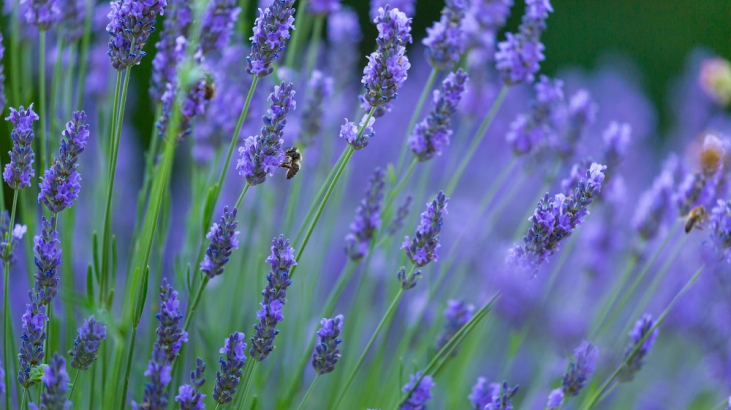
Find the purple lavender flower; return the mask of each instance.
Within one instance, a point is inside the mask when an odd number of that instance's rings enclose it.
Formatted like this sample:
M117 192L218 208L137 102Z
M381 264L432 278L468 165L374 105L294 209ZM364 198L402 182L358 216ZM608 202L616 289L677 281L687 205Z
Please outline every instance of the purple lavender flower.
M402 246L411 262L417 267L422 267L433 261L438 261L437 251L440 246L439 242L441 229L443 224L443 217L448 213L447 208L449 200L441 190L432 202L427 203L427 210L421 214L420 223L416 230L413 239L406 235Z
M214 223L206 236L210 242L206 252L204 260L200 264L200 268L210 279L223 273L225 264L228 262L233 249L238 249L238 242L237 237L240 232L235 230L238 224L236 220L237 209L235 208L229 212L226 206L223 213L218 223Z
M142 50L154 29L157 14L162 15L167 4L165 0L119 0L111 3L111 10L108 15L110 21L106 28L110 36L108 55L113 67L120 72L134 65L138 65L146 53Z
M34 251L36 254L34 261L36 267L34 291L38 296L38 302L48 306L56 295L59 281L58 268L62 262L61 255L60 241L58 238L58 233L54 228L56 220L56 216L52 216L50 221L42 216L42 230L41 234L34 237Z
M333 79L325 75L320 70L313 70L308 85L307 99L305 105L301 118L301 127L300 142L302 147L306 148L312 145L314 141L314 137L320 132L324 115L323 102L331 96L333 91Z
M594 124L598 110L598 106L592 99L588 91L581 89L574 93L569 99L566 129L564 132L562 140L560 140L557 148L562 159L567 160L571 159L575 154L578 142L588 127Z
M552 390L549 394L546 407L550 410L558 409L563 405L564 395L564 391L560 388Z
M410 64L405 54L405 45L412 42L411 29L411 20L402 12L387 5L379 11L379 15L374 20L379 33L377 40L378 49L368 56L368 63L363 72L362 82L366 90L364 98L372 108L387 104L398 96L397 92L407 78L407 74Z
M604 161L606 162L608 169L614 169L624 158L632 138L632 130L630 125L626 123L622 123L612 122L603 133L603 139L605 146Z
M369 120L367 115L364 115L361 120L359 126L356 126L354 122L349 122L346 117L345 124L341 126L339 136L347 141L347 142L353 149L358 150L365 148L368 144L370 139L375 136L375 132L372 127L375 121L375 118L370 118ZM368 123L366 125L365 122L368 119ZM360 128L362 131L358 132Z
M498 44L498 50L495 54L496 68L500 71L503 82L509 85L518 84L524 82L532 82L535 74L540 68L540 62L545 59L543 52L544 46L540 41L540 36L545 29L547 16L553 9L549 0L526 0L526 10L517 34L507 33L506 40Z
M334 318L330 319L324 318L320 321L321 327L317 332L319 340L315 347L315 351L313 355L312 364L317 373L321 375L331 372L341 356L339 348L341 341L338 337L342 331L343 323L343 315L338 315Z
M49 365L45 370L41 380L44 386L44 390L41 395L41 409L48 410L66 410L70 408L71 404L66 398L69 388L70 379L66 370L65 363L65 359L57 354L54 354L53 358L49 361Z
M0 214L0 259L10 264L11 266L15 264L15 250L19 242L23 237L27 231L27 227L24 225L16 224L11 230L10 223L10 217L7 210L3 210ZM10 245L8 248L8 239L10 241Z
M505 26L510 10L513 5L513 0L474 0L469 2L468 8L463 21L462 28L467 36L469 45L472 47L481 49L485 51L485 56L489 56L494 55L494 50L497 32Z
M674 219L675 212L673 199L674 197L674 179L673 174L678 166L678 160L676 156L671 156L666 160L661 172L655 179L651 188L640 197L632 222L633 227L638 230L641 238L645 240L650 240L655 238L662 227L666 225L670 220Z
M261 308L257 313L258 323L254 325L255 333L251 339L251 347L249 351L250 356L258 361L263 361L274 349L273 340L279 332L276 328L277 323L283 320L282 308L286 301L286 291L292 282L289 278L290 269L297 264L294 258L294 250L284 236L280 234L280 238L273 238L271 250L272 254L266 260L271 266L271 270L267 277L267 286L262 292L263 300L260 304Z
M4 85L5 80L4 71L4 67L2 62L4 55L5 50L3 44L3 38L1 33L0 35L0 113L4 112L4 108L6 103L6 99Z
M20 3L26 22L37 27L39 31L45 31L58 22L61 16L61 10L58 4L57 0L21 0Z
M583 341L574 351L574 361L571 362L568 369L564 375L562 385L563 391L566 395L577 396L593 373L596 367L596 363L599 353L598 348L589 342Z
M2 366L2 362L0 362L0 396L4 395L6 392L6 387L4 383L5 376L5 372Z
M422 272L419 270L415 270L412 274L407 274L406 268L402 266L397 273L397 279L400 281L402 290L406 290L411 289L415 287L417 283L421 278Z
M183 316L180 310L180 302L178 299L178 293L168 284L167 280L163 278L160 289L160 312L155 316L160 323L156 330L157 336L157 340L153 347L156 350L162 351L164 355L164 359L167 363L171 363L178 357L183 342L188 342L188 336L187 332L183 330Z
M71 44L80 39L83 33L85 16L86 14L86 4L84 0L60 0L60 4L61 16L59 20L59 32L66 42L67 44Z
M711 240L712 245L719 260L731 263L731 201L718 200L717 205L712 209L710 218Z
M431 389L436 385L433 382L432 376L427 375L422 378L421 372L418 372L410 376L410 382L403 386L402 392L411 393L407 399L399 409L400 410L421 410L426 409L426 405L432 398ZM418 386L416 384L418 380Z
M66 124L66 128L63 132L64 137L61 141L59 152L59 156L55 158L50 168L46 170L40 184L40 192L38 196L38 203L42 202L52 213L56 214L67 208L71 208L79 195L81 178L78 172L78 155L84 151L89 135L89 126L86 122L86 115L84 111L72 113L72 120Z
M97 322L94 316L90 316L78 330L78 335L74 341L74 347L67 352L73 358L70 364L74 369L87 370L92 363L97 359L97 352L102 340L107 338L106 326L104 324Z
M187 92L181 104L181 122L179 128L178 140L181 141L192 132L193 123L194 119L203 115L210 99L206 90L214 85L209 83L212 81L212 78L202 78L195 81L188 86Z
M462 26L467 6L467 0L445 0L445 6L442 10L440 19L431 28L427 28L427 37L423 39L422 44L426 47L425 52L425 56L430 65L434 68L441 71L449 70L459 59L465 49L467 38Z
M33 105L32 103L26 111L22 105L18 111L10 107L10 116L5 118L13 123L14 128L11 133L11 138L13 142L12 150L9 152L11 160L5 167L3 174L3 178L13 190L18 190L30 186L30 178L35 175L32 165L34 161L34 155L32 147L32 142L34 138L34 134L32 126L34 121L39 119L38 115L33 111Z
M442 91L435 90L433 96L434 107L430 113L425 119L418 123L408 141L412 150L420 161L426 161L437 155L441 155L443 147L449 145L452 132L450 125L451 117L455 112L463 94L468 76L461 68L456 72L450 73L442 83Z
M493 397L499 394L500 389L500 385L496 383L489 384L487 377L478 377L477 381L472 388L471 393L468 397L472 404L472 410L484 410L492 401Z
M515 155L524 155L533 151L534 147L548 143L548 139L556 131L552 120L558 108L563 102L564 98L563 89L563 80L552 80L546 76L541 76L539 81L535 85L535 99L531 104L531 111L527 114L519 114L510 126L510 130L506 136L507 141L511 146Z
M649 353L655 342L659 331L656 327L650 334L650 330L654 327L654 322L651 315L646 314L637 320L633 328L628 334L631 340L625 352L625 361L618 375L619 382L629 382L633 380L637 372L641 370L645 358ZM633 353L634 349L641 343L642 343L635 353ZM643 343L642 341L647 336Z
M516 268L530 270L535 272L547 259L551 255L557 251L561 241L572 234L573 230L582 225L584 218L588 214L588 207L601 191L606 166L593 163L586 172L586 178L579 181L572 195L567 197L563 194L559 194L552 198L547 193L539 204L530 220L532 224L527 235L523 237L523 246L516 245L510 252L508 258L508 264Z
M206 380L203 376L205 371L205 364L201 358L197 358L196 363L196 369L190 373L190 384L180 385L178 392L179 394L175 397L175 401L179 403L180 410L201 410L205 409L205 404L202 402L206 395L200 392L201 387L205 384Z
M143 402L139 404L132 402L133 410L162 409L166 409L168 401L167 397L168 393L167 387L172 379L171 375L172 367L170 363L166 360L165 352L161 349L153 348L152 359L148 363L148 367L143 374L151 379L145 386Z
M44 357L44 343L46 338L45 327L46 323L49 319L46 313L46 306L41 303L36 295L31 291L29 293L30 303L26 305L26 311L22 318L22 330L20 351L18 356L20 368L18 372L18 381L26 390L35 383L30 377L30 373L32 369L41 364Z
M209 54L212 50L223 50L228 44L233 31L236 20L241 10L237 5L237 0L214 0L209 3L202 17L201 28L200 51L204 56Z
M356 261L364 257L368 251L370 243L376 230L380 229L381 223L381 211L383 199L384 178L385 174L380 168L376 168L373 176L371 177L369 185L361 202L356 211L355 219L350 225L350 232L345 238L345 253L351 260Z
M152 63L153 69L150 88L150 96L155 101L160 101L168 83L177 84L177 67L184 59L186 52L187 39L192 19L192 13L189 2L185 0L171 0L168 7L168 15L163 24L163 30L160 36L160 40L155 44L157 51Z
M243 374L242 369L244 367L246 358L245 353L247 345L244 341L245 337L244 333L240 332L235 332L225 339L224 347L218 351L226 356L220 358L221 369L217 374L217 378L213 393L213 398L217 403L222 404L232 402L234 394Z
M467 304L461 300L449 300L448 305L443 314L446 320L443 331L438 338L435 350L438 351L447 344L458 331L468 322L472 319L475 307L471 304ZM453 353L454 354L458 353L457 352L456 348Z
M413 199L412 195L407 195L407 196L401 206L397 209L396 216L395 216L387 230L388 235L394 235L402 229L409 214L410 206Z
M509 388L507 382L504 381L502 385L496 388L497 393L492 397L492 401L486 406L485 406L484 410L513 410L512 397L514 397L518 390L518 386L512 387L514 388Z
M309 13L317 15L325 15L337 12L341 8L340 0L313 0L307 4L308 10Z
M245 141L244 146L239 148L240 158L236 166L240 175L244 177L249 185L257 185L263 183L268 175L272 175L274 171L287 159L282 149L284 129L287 123L286 117L290 110L295 109L296 105L294 98L295 93L292 83L286 83L282 82L280 86L275 86L274 90L269 97L271 104L267 115L263 117L264 125L261 129L260 135L248 137Z
M290 35L290 31L294 29L294 12L293 5L295 0L281 0L273 2L264 10L259 9L259 16L254 23L253 34L251 38L251 53L247 59L248 63L247 73L263 78L270 75L273 71L272 64L285 48L286 42Z
M362 35L357 13L347 6L336 12L332 13L328 16L327 27L327 32L328 42L330 46L329 53L330 67L340 67L331 74L335 77L336 90L343 90L352 85L353 76L355 72L355 68L359 61L360 55L356 47L362 39Z
M415 10L415 6L414 4L416 0L370 0L370 18L374 19L379 16L380 10L381 8L385 8L388 4L393 9L397 9L404 13L408 17L413 17Z

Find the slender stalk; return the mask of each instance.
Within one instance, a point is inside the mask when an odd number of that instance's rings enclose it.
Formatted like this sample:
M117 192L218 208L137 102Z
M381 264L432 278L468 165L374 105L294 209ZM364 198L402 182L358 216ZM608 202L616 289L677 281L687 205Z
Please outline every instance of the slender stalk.
M474 137L470 146L466 154L462 159L457 170L449 181L445 193L450 196L461 179L470 161L474 155L479 145L484 137L487 130L491 124L500 108L506 96L509 89L509 85L504 85L494 102Z
M255 360L250 360L247 373L246 371L246 378L243 390L241 394L241 405L245 405L249 390L256 370L259 362Z
M200 283L197 291L193 299L187 314L186 315L184 323L183 330L187 331L190 324L191 319L196 311L202 295L205 288L210 279L206 274Z
M304 41L305 29L304 19L307 15L305 11L307 4L307 0L300 0L299 5L295 13L295 21L298 22L298 29L295 29L290 42L290 46L287 50L284 66L292 68L296 58L303 41Z
M129 379L135 346L135 344L137 333L137 326L133 326L130 345L126 361L125 370L123 381L123 386L121 392L121 397L119 409L124 410L126 407L127 391L128 389Z
M80 373L80 369L77 369L73 381L68 397L69 397L69 401L73 402L73 394L76 388L78 381L78 380Z
M313 70L314 70L318 55L321 38L324 25L325 15L320 15L315 18L315 21L312 36L310 39L310 46L308 54L306 78L309 78Z
M40 45L39 56L39 71L40 81L39 88L40 92L39 101L39 107L41 127L40 150L40 169L45 171L47 163L47 127L46 86L45 82L46 78L45 62L46 52L46 31L44 30L39 32L39 41Z
M314 388L316 384L319 379L320 375L318 374L314 379L299 405L298 404L297 410L301 410L314 389Z
M24 410L26 407L26 399L27 389L24 389L23 392L21 403L21 410ZM9 394L6 394L6 400L9 400ZM10 409L10 407L7 407L7 409Z
M240 207L243 200L247 192L250 187L251 186L247 183L241 193L236 203L236 207L237 209Z
M408 139L414 128L425 103L429 95L438 74L438 69L432 68L431 72L423 89L419 99L410 119L399 155L396 168L398 175L405 164L407 153L409 152Z
M404 172L403 176L394 188L390 193L387 200L384 205L383 210L384 213L389 212L395 200L398 195L404 188L406 183L411 177L415 169L419 162L417 158L414 157L405 173Z
M3 349L3 363L8 367L8 340L13 340L13 330L10 321L9 284L10 260L9 256L12 238L12 232L14 225L19 190L14 190L13 202L9 227L6 236L6 245L4 251L4 257L5 261L4 268L4 296L3 319ZM6 371L4 381L7 391L5 395L6 408L10 409L10 394L9 390L12 386L10 382L10 371Z

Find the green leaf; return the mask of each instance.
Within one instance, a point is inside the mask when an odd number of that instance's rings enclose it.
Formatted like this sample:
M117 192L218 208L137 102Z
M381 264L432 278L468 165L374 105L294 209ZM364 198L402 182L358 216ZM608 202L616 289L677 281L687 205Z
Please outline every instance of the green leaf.
M395 185L396 183L397 177L396 179L395 169L392 163L389 163L387 170L388 175L391 185Z
M142 290L138 296L137 305L137 310L134 323L136 327L139 324L146 301L148 291L149 281L149 266L147 266L144 273L142 281Z
M92 242L93 248L93 262L95 277L98 285L100 282L100 271L99 267L98 244L98 236L95 230L93 236Z
M87 296L91 305L93 305L94 301L94 285L93 280L94 282L92 265L90 264L88 265L87 274Z
M204 205L203 210L203 217L201 221L203 225L201 227L201 232L206 233L209 228L207 225L207 221L209 221L211 217L215 203L216 198L217 184L214 184L208 191Z
M45 369L49 367L47 364L40 364L42 365L35 366L31 369L30 374L30 380L33 382L40 382L42 377L45 373Z
M131 290L129 294L129 300L128 304L129 308L129 321L134 321L136 309L136 305L137 295L136 288L137 290L139 286L140 276L140 269L136 268L132 277L131 286Z

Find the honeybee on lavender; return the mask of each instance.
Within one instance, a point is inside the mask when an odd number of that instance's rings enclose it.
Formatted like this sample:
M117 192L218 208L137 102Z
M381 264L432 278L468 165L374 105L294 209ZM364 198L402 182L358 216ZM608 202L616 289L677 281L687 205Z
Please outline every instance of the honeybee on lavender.
M287 158L280 166L288 169L286 176L287 179L291 179L297 174L300 169L302 165L303 156L297 148L298 147L288 147L290 148L285 148L284 152Z
M702 229L704 224L708 218L708 213L703 205L701 205L692 209L689 213L686 219L685 228L685 232L689 233L693 228Z

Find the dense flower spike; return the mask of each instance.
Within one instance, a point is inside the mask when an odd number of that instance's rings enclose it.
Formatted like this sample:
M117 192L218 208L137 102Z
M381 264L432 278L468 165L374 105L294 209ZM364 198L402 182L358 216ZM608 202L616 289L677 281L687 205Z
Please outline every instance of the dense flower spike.
M441 155L444 147L449 145L452 132L450 128L451 117L455 112L464 92L468 75L460 68L458 71L450 73L442 83L442 91L434 90L433 99L434 106L428 116L417 125L408 140L412 151L420 161L426 161L437 155Z
M107 339L107 333L106 326L101 323L97 322L93 315L86 320L82 326L78 328L78 335L74 341L74 347L67 352L73 358L70 364L74 369L87 370L97 358L97 352L100 346L102 340Z
M510 130L505 137L516 155L522 155L530 153L539 145L549 144L548 140L556 131L554 117L558 109L564 100L563 87L563 80L553 80L546 76L541 76L539 81L535 85L535 99L531 103L531 111L527 114L519 114L511 124Z
M44 389L41 395L41 409L46 410L66 410L70 408L71 404L66 397L69 390L70 379L66 370L66 364L65 359L57 354L54 354L45 370L41 379Z
M188 336L187 332L183 330L183 316L180 310L180 302L178 299L178 293L168 284L167 280L163 278L159 292L160 298L160 311L155 316L160 323L156 330L157 340L153 349L163 351L165 362L171 363L178 357L183 342L188 342Z
M526 269L534 271L547 260L547 258L558 250L560 242L572 234L573 230L582 225L585 216L589 214L588 207L601 191L606 166L592 163L586 174L585 179L580 180L570 196L558 193L553 199L547 193L539 203L531 219L531 225L527 235L523 237L523 246L516 245L510 252L508 258L508 263L517 269Z
M338 337L342 331L343 323L343 315L338 315L334 318L330 319L324 318L320 321L321 327L317 332L319 340L315 347L315 351L313 355L312 362L313 367L318 374L325 374L333 371L335 365L341 357L339 347L341 341Z
M245 352L247 345L244 341L245 337L244 333L240 332L236 332L231 334L225 341L224 346L218 351L226 356L220 358L220 363L221 369L217 374L217 378L213 393L213 397L216 402L220 404L228 403L232 401L237 387L240 382L244 365L246 359Z
M443 71L449 70L460 58L465 49L467 38L462 26L467 6L467 0L445 0L445 6L442 10L440 19L431 28L427 28L427 37L422 40L422 44L426 46L425 53L425 57L432 67L438 70Z
M449 342L456 333L468 322L472 319L475 307L471 304L467 304L461 300L449 300L448 305L443 314L446 320L443 331L438 337L435 350L438 351ZM456 354L457 350L455 349L453 353Z
M332 75L334 76L336 85L335 90L341 91L353 86L352 82L355 69L360 59L360 55L358 49L358 45L362 39L362 35L357 13L347 6L328 16L327 27L327 34L328 42L330 46L329 61L330 66L340 68L333 71Z
M4 109L6 102L5 90L4 85L5 81L3 59L5 50L3 44L3 37L0 33L0 113L4 112Z
M381 8L385 8L388 4L392 9L397 9L404 13L408 17L413 17L415 10L415 0L370 0L370 18L375 19L379 14Z
M179 403L180 410L201 410L205 409L205 404L202 402L206 395L200 392L201 387L205 384L206 380L203 376L205 371L205 364L201 358L197 358L196 363L196 369L190 373L190 384L180 385L178 392L179 394L175 397L175 401Z
M513 0L473 0L468 2L468 8L463 21L462 27L468 38L469 46L483 50L491 57L494 53L497 33L501 28L505 26L510 10L513 5Z
M42 217L42 230L41 234L34 237L34 262L36 267L34 291L38 297L39 304L49 305L56 295L59 281L58 269L62 262L62 255L58 233L54 228L56 220L56 216L52 216L50 221Z
M263 300L260 304L261 309L256 312L259 323L254 325L255 333L251 339L251 346L249 353L252 358L258 361L263 361L274 349L273 340L279 332L276 328L277 323L284 320L282 308L286 301L286 291L292 282L289 278L290 269L297 264L294 258L294 249L289 246L290 242L282 235L272 240L271 254L266 260L271 266L271 270L267 277L267 286L262 292Z
M381 211L383 200L384 179L385 175L384 171L377 167L371 178L364 197L356 210L355 218L350 225L350 232L345 238L345 251L347 255L351 260L356 261L364 257L368 251L370 243L376 230L380 229L381 223Z
M535 73L539 70L541 61L545 59L543 52L544 46L540 41L541 34L545 30L548 13L554 11L549 0L526 0L526 10L517 34L507 33L506 40L498 44L498 50L495 54L496 68L500 71L502 79L505 84L510 85L533 81Z
M207 93L208 87L213 87L212 79L208 78L201 78L190 84L180 106L181 116L178 136L178 140L181 141L192 132L193 123L194 119L204 114L210 97Z
M578 142L589 126L593 125L596 119L598 108L597 104L593 101L589 92L581 88L569 98L568 106L567 123L561 139L556 140L558 143L556 148L561 159L567 161L573 158L578 147ZM556 116L561 118L561 111L560 107L552 109L551 117Z
M413 198L411 195L407 195L402 204L397 210L396 215L387 230L388 235L394 235L400 231L403 227L409 214L411 202L412 202Z
M171 375L172 367L166 360L165 353L159 349L153 349L152 358L148 363L148 367L143 374L151 379L145 386L143 402L139 405L134 402L132 404L133 410L139 410L166 409L168 401L168 391L167 387L170 383L172 379Z
M59 156L55 158L50 168L46 170L41 180L38 201L43 203L52 213L56 214L67 208L71 208L79 195L81 178L77 170L78 166L78 155L84 151L89 137L89 126L86 122L86 116L85 111L72 113L72 120L67 123L63 135L59 151Z
M375 132L372 127L376 119L371 117L366 125L365 121L369 118L364 114L358 127L356 124L345 119L345 124L341 126L339 136L347 141L347 142L353 149L358 150L365 148L368 144L370 139L375 136ZM359 133L359 129L363 130Z
M234 25L241 10L237 5L237 0L212 0L208 5L202 17L201 28L200 51L204 56L215 50L223 50L228 44L234 29Z
M163 23L163 30L160 36L160 40L155 44L157 51L152 62L153 69L150 88L150 96L156 102L160 101L168 83L177 84L177 68L186 55L187 40L192 20L192 12L189 1L183 0L170 0L167 10L168 14Z
M323 15L333 13L338 11L341 7L340 0L314 0L307 4L308 8L308 12L318 15Z
M3 179L11 188L16 190L30 186L30 178L35 175L32 165L34 161L34 155L32 147L32 142L34 138L33 125L33 121L38 120L38 116L33 110L33 105L32 103L26 111L22 105L18 111L11 107L9 117L4 119L11 121L14 127L11 133L11 137L13 144L12 150L9 152L11 161L5 167L3 174Z
M719 260L731 263L731 201L723 200L718 200L717 205L712 209L710 219L711 241L716 254Z
M165 0L118 0L111 3L111 10L108 15L110 21L106 28L110 36L108 55L113 67L120 72L134 65L138 65L146 53L142 50L154 29L154 25L158 14L162 15L167 4Z
M23 237L27 231L27 227L24 225L16 224L11 230L10 223L10 217L7 210L3 210L0 214L0 259L10 264L11 266L15 264L15 250L19 242ZM10 241L10 245L8 248L8 237Z
M605 145L604 160L609 169L615 169L624 158L632 139L632 130L630 125L626 123L622 123L612 122L603 133L603 140Z
M46 339L46 334L45 329L46 323L49 319L46 313L46 306L40 303L37 296L31 291L29 293L30 303L26 305L26 311L22 318L22 330L20 350L18 357L20 368L18 372L18 383L26 389L36 383L30 377L31 370L40 365L45 355L44 350L44 343Z
M397 92L407 78L407 74L410 64L405 54L405 45L412 42L411 29L411 20L402 12L387 5L379 10L379 14L374 20L379 33L377 40L378 49L368 56L368 63L363 72L362 82L366 90L363 99L372 107L377 107L387 104L398 96Z
M587 341L583 341L574 351L574 361L571 362L567 371L564 375L562 385L564 395L577 396L593 373L596 367L596 363L599 352L597 347Z
M637 372L641 370L645 358L649 353L653 346L657 337L659 330L656 328L650 332L654 325L654 321L650 314L646 314L637 320L633 328L628 334L631 340L625 352L625 362L618 374L618 380L621 382L629 382L633 380ZM647 337L633 354L635 349L646 336Z
M650 240L655 238L663 227L669 223L675 217L674 198L675 183L673 174L678 167L678 160L676 156L671 156L666 160L661 172L655 179L651 188L641 195L632 222L633 227L639 232L641 238L645 240Z
M62 12L57 0L21 0L20 3L22 12L27 23L36 26L39 31L46 31L58 22L61 17Z
M83 33L85 16L86 14L86 4L84 0L59 0L61 13L62 15L59 22L59 31L67 44L71 44L80 39Z
M247 72L258 77L267 77L273 72L272 64L285 48L286 42L290 35L290 30L294 30L294 12L293 5L296 0L278 0L273 2L264 10L259 9L259 15L254 23L253 34L251 38L251 53L247 59L248 63Z
M449 200L441 190L432 202L427 203L427 210L421 214L420 223L416 230L413 238L405 236L402 247L413 264L418 267L422 267L433 261L438 261L437 251L440 246L439 242L441 229L443 224L443 217L448 213L447 208Z
M431 376L427 375L422 378L421 372L417 372L416 374L410 375L410 382L403 386L402 392L408 393L411 392L408 398L398 410L421 410L426 409L426 405L432 398L431 390L435 385ZM418 380L418 386L416 384Z
M333 91L333 79L325 75L320 70L313 70L312 74L308 83L308 90L307 97L301 118L301 127L300 142L302 147L306 148L312 145L314 141L314 137L320 132L324 115L323 102L331 96Z
M237 210L236 208L229 212L226 206L218 223L214 223L206 237L210 242L205 255L204 259L200 264L200 268L210 279L223 273L225 264L228 262L233 249L238 249L239 244L237 237L240 232L235 230L238 224L236 220Z
M269 97L271 104L266 116L263 117L264 124L258 136L251 136L246 139L243 147L239 148L240 158L236 166L240 175L244 177L249 185L257 185L263 183L266 179L267 175L271 175L286 159L285 155L282 149L284 129L287 123L286 117L290 110L294 110L296 106L294 98L295 93L292 83L282 82L280 86L275 86L274 90Z
M492 398L492 401L486 406L485 406L484 410L513 410L512 397L514 397L518 390L518 386L511 388L508 385L504 380L503 385L496 388L497 392Z

